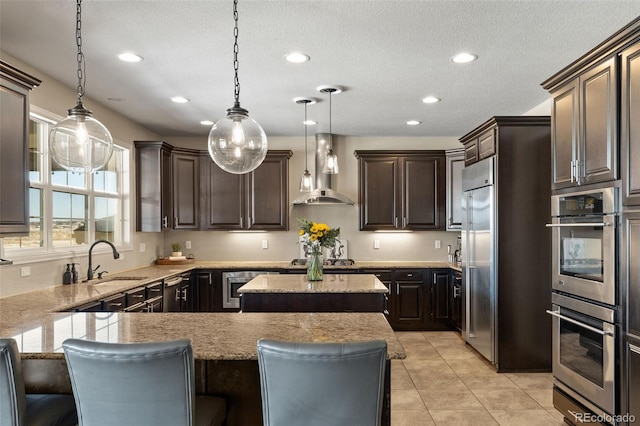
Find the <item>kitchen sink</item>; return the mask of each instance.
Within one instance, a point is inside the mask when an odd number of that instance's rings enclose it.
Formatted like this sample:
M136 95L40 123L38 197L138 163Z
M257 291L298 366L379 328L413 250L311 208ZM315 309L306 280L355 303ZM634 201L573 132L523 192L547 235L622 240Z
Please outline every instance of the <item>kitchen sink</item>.
M149 277L143 276L115 276L111 277L103 278L98 278L94 279L87 283L95 285L95 284L99 284L104 283L116 281L134 281L147 279Z

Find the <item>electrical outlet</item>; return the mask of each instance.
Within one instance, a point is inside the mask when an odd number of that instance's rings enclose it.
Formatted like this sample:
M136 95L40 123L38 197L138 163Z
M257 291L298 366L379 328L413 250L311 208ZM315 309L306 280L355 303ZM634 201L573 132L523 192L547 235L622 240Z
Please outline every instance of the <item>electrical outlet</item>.
M262 249L268 249L268 241L267 239L263 239L262 242Z
M191 241L186 241L185 244L186 249L190 249L192 248Z
M440 249L441 247L441 240L435 240L435 247L436 249Z
M376 239L375 241L374 239L374 249L380 249L380 241Z
M140 243L139 246L139 251L141 252L145 252L146 250L146 244L144 243Z
M31 275L31 271L30 267L26 266L28 267L21 267L20 271L21 277L26 277Z

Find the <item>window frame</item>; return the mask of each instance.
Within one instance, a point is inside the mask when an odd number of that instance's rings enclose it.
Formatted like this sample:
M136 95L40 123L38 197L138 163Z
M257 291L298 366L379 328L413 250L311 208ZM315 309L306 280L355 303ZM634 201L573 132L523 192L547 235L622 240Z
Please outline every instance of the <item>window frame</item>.
M114 232L121 234L121 241L114 243L120 252L132 251L132 238L133 230L131 204L132 183L131 178L133 159L133 151L132 146L114 139L114 146L123 151L121 157L122 161L118 192L114 193L95 189L93 179L85 174L84 179L85 184L83 188L52 184L51 165L47 140L40 140L39 145L43 152L38 157L40 176L40 181L29 181L29 189L34 188L41 190L42 218L41 230L43 242L43 247L12 248L6 246L2 247L4 254L12 259L14 264L32 263L42 261L57 260L63 257L79 257L88 255L88 249L95 240L95 198L106 198L119 200L119 230ZM86 243L73 246L55 247L53 239L53 192L59 192L82 195L87 197L86 218L85 224L89 237ZM30 119L51 126L63 118L31 104ZM46 138L50 127L43 130L41 137Z

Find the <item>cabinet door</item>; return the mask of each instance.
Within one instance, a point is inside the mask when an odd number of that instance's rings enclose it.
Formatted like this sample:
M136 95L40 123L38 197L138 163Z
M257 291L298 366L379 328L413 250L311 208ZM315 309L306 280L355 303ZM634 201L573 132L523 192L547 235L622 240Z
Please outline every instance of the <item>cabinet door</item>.
M450 274L449 270L435 270L431 272L431 318L432 322L437 323L448 324L450 319Z
M199 177L200 173L199 166L199 159L198 155L192 154L181 154L173 153L172 164L173 194L173 210L174 216L173 229L189 229L193 230L199 228Z
M203 201L207 206L202 210L205 216L202 220L204 229L223 229L234 230L243 229L243 214L245 207L243 186L244 182L243 175L229 173L223 170L219 167L209 158L201 158L203 173L202 181Z
M617 160L618 156L617 143L617 118L618 114L617 99L617 85L616 58L613 57L580 76L580 90L581 116L578 170L580 177L581 185L617 179Z
M157 141L135 141L136 175L136 230L140 232L157 232L167 229L172 228L173 224L172 178L171 171L172 166L171 149L170 145Z
M398 157L390 156L386 157L360 158L359 166L360 178L360 230L391 230L398 229L402 226L398 222L401 208L398 190L400 186L398 180L400 163Z
M454 151L448 151L446 155L446 230L460 230L462 222L462 171L465 167L464 150L456 150Z
M424 329L428 321L428 308L423 273L421 270L395 270L394 295L394 321L398 330L420 330Z
M478 139L478 154L479 160L481 160L489 157L495 155L496 151L496 137L495 135L496 129L491 129L480 135Z
M196 299L197 295L196 286L191 284L190 280L183 280L182 284L180 284L180 312L195 312L195 308L198 303Z
M28 218L29 212L28 193L29 189L28 164L28 143L27 134L29 113L28 90L10 82L0 78L0 236L7 235L29 235L29 223Z
M623 311L627 312L628 317L627 332L640 336L640 269L638 266L638 259L640 259L640 212L634 213L625 213L622 217L623 226L622 233L623 246L621 264L621 282Z
M247 175L247 196L248 216L246 222L246 229L253 230L287 230L289 221L288 188L288 163L289 153L268 155L261 165L252 172Z
M194 310L197 312L214 312L214 289L212 272L202 272L198 271L193 273L192 278L192 282L194 290L197 294L197 304Z
M478 154L478 140L477 138L473 140L464 144L464 159L465 165L470 165L478 161L479 157Z
M424 230L439 229L444 229L445 204L445 157L407 157L402 158L403 209L401 229L420 229Z
M628 206L633 205L640 205L640 166L640 161L640 42L623 51L621 57L621 92L622 96L621 107L622 174L623 204ZM635 168L630 166L636 164Z
M574 161L577 157L578 123L578 81L573 81L552 94L553 99L552 108L551 128L552 150L552 188L557 189L575 185Z
M636 419L640 419L640 342L636 343L627 342L627 347L627 398L626 402L628 409L627 413Z

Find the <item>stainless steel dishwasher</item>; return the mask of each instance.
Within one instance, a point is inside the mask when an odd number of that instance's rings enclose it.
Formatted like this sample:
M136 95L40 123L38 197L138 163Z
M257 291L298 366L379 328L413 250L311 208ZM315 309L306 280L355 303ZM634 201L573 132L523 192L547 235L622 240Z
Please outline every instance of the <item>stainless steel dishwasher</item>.
M187 274L181 274L176 276L167 278L164 282L165 286L164 291L163 312L181 312L181 303L184 297L182 289L182 284L184 280L189 281L191 275Z

